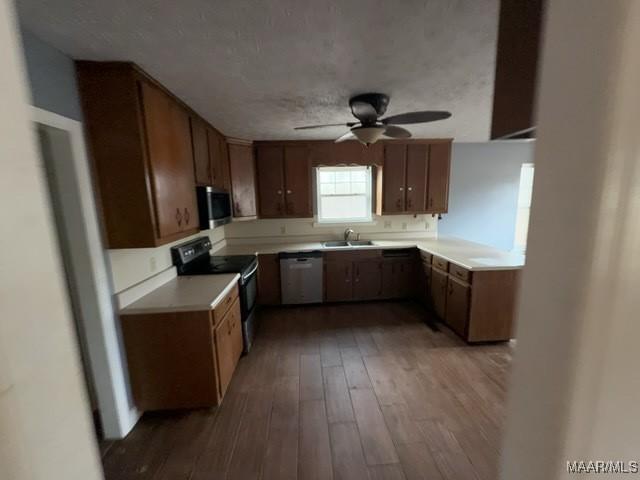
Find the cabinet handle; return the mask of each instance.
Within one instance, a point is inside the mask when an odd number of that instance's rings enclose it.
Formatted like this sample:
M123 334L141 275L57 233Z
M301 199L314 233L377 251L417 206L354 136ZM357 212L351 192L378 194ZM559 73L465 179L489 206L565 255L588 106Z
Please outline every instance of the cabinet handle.
M292 195L292 191L290 190L286 190L286 194L290 195L291 193Z
M412 191L412 187L408 187L407 190L407 191L411 192L409 191Z
M175 217L177 221L179 227L180 226L181 226L182 219L182 215L179 208L177 208Z
M188 225L190 220L190 216L189 212L187 208L185 208L184 211L185 217L184 215L185 220L185 224Z
M283 191L282 193L282 190L277 190L277 195L282 195Z
M399 190L399 191L403 192L401 191L404 191L404 188L402 187L400 187Z

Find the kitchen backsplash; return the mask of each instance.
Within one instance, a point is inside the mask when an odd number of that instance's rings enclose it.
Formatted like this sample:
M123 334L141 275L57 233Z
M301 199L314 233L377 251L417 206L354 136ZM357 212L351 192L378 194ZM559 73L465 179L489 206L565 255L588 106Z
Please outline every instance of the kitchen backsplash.
M324 226L314 223L313 219L267 219L233 222L225 226L225 240L230 244L260 242L265 243L317 241L332 239L342 239L345 229L352 228L356 233L360 233L363 239L382 239L413 238L427 236L436 236L438 220L430 215L392 215L377 217L372 223L334 224Z
M224 245L215 245L219 242L224 242L225 234L225 227L219 227L213 230L203 231L191 237L185 238L169 244L154 248L122 249L108 250L108 256L112 272L114 292L118 293L163 272L172 267L172 262L170 250L171 247L185 242L197 237L207 235L214 245L214 249Z

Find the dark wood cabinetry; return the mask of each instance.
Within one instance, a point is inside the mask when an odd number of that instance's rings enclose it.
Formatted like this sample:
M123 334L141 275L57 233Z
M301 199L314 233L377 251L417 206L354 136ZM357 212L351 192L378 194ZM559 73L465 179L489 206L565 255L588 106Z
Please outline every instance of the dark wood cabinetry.
M212 185L212 181L207 134L207 125L203 120L196 116L191 116L190 121L194 167L196 184L205 186Z
M227 296L230 302L223 301L212 310L202 311L137 314L122 314L121 321L132 390L136 406L142 411L216 406L222 400L242 352L241 314L237 286Z
M192 142L189 113L186 107L144 73L129 63L76 62L90 154L95 167L97 188L101 198L102 214L109 248L154 247L198 232Z
M445 318L447 298L447 288L448 276L447 272L439 269L434 266L432 267L431 278L431 297L433 309L437 316L443 319Z
M428 170L428 198L427 211L430 213L446 213L448 210L448 202L451 154L451 143L438 143L430 145L430 152Z
M256 181L255 164L252 145L245 143L236 143L228 142L229 160L229 165L234 217L254 217L257 215L256 202Z
M360 260L353 263L354 272L353 295L353 300L373 300L381 297L382 293L382 264L381 260L371 259L369 260Z
M325 258L325 300L328 302L348 301L353 299L354 290L353 283L353 262L349 257L337 258Z
M441 142L429 143L418 142L414 143L390 143L384 145L383 194L382 214L411 213L446 213L448 208L448 194L451 146L451 142Z
M209 151L209 159L211 171L211 186L225 190L230 190L227 143L225 137L219 132L212 127L207 127L207 135Z
M455 332L462 337L466 337L469 311L471 290L470 285L455 278L450 275L447 282L447 297L445 319L446 324Z
M262 305L277 305L281 304L281 294L280 271L279 259L277 254L260 254L258 257L258 303Z
M257 145L256 150L256 160L258 183L258 206L260 216L266 218L293 217L309 217L313 216L311 205L311 170L309 158L309 148L305 145Z

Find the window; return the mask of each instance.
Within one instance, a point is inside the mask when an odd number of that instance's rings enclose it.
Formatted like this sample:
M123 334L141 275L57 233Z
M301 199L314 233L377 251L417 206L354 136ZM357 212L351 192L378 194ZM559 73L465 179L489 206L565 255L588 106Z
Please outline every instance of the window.
M531 201L534 176L534 164L527 163L522 165L521 169L520 182L518 197L514 246L514 250L519 252L524 253L526 249Z
M317 210L319 223L346 223L371 221L372 217L371 190L372 176L371 167L360 166L352 167L318 167L316 172L317 182Z

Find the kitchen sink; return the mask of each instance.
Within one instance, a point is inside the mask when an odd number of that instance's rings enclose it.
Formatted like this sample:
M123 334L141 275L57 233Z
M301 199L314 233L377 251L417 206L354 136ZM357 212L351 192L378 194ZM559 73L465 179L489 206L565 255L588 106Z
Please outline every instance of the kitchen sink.
M349 242L343 241L327 241L322 244L326 247L350 247Z
M369 246L374 245L372 241L370 240L358 240L354 241L348 241L349 245L354 246Z
M364 246L370 246L374 243L370 240L356 240L354 241L328 241L323 243L323 247L343 247Z

